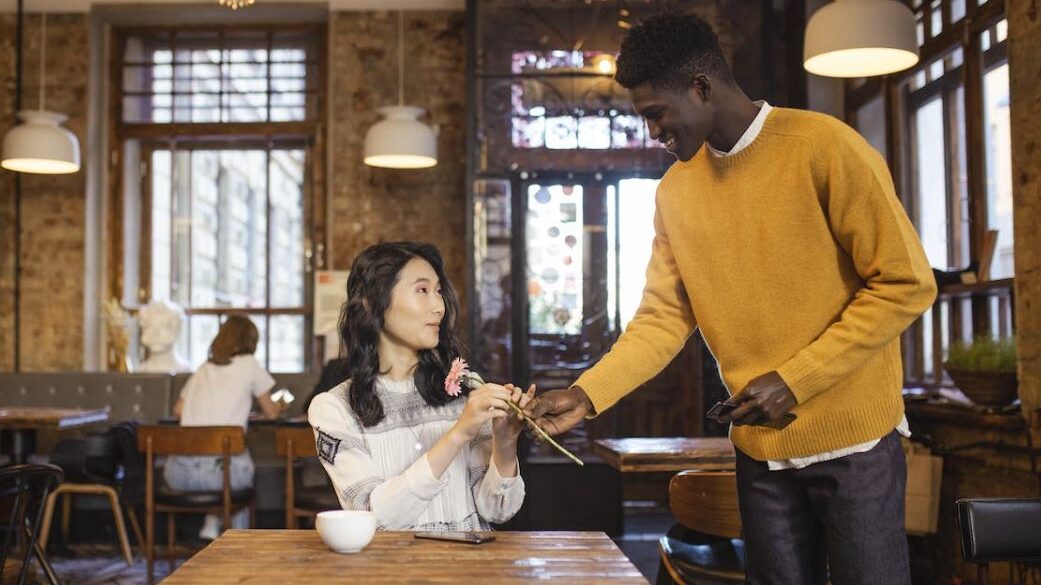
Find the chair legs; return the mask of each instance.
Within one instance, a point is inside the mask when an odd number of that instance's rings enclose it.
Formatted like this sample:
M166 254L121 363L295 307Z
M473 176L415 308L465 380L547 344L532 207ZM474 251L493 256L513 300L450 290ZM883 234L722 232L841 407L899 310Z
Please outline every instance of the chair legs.
M134 532L136 541L138 545L139 551L142 557L146 556L145 546L147 545L135 510L132 506L128 506L126 510L127 516L130 522L131 528Z
M169 569L169 573L173 573L174 569L175 555L175 537L176 533L175 514L171 512L167 514L167 537L168 541L167 546L167 550Z
M147 585L152 585L154 582L154 524L154 510L150 509L146 509L145 526L145 533L146 537L145 544L145 549Z
M53 569L47 560L39 541L34 541L32 544L33 550L37 558L38 563L43 570L48 580L51 585L59 585L60 583Z
M118 538L123 555L128 567L133 567L133 556L131 551L119 497L115 490L110 487L105 486L104 494L108 497L113 513L113 517Z
M148 514L146 509L145 526L145 534L143 538L140 534L140 530L134 509L128 509L128 514L132 527L142 544L145 559L149 585L154 582L154 569L156 560L155 525L155 513ZM169 574L174 572L176 559L176 514L181 513L189 513L194 514L207 512L207 509L193 510L180 509L176 511L165 511L167 518L167 560L169 567ZM254 526L256 507L256 503L255 499L247 504L250 518L250 527ZM222 514L226 517L231 517L231 512L246 509L241 507ZM229 524L225 523L221 531L228 528ZM163 510L156 513L162 514Z
M128 566L133 567L133 556L130 548L120 501L118 494L112 487L102 484L73 484L61 484L47 497L42 524L38 541L42 549L46 549L49 538L49 534L58 497L62 497L62 527L63 537L68 540L71 511L71 499L74 494L90 494L106 496L112 509L115 526L122 554Z
M65 491L58 489L57 492L63 494L62 501L62 506L61 529L64 542L68 542L69 538L71 523L72 497L71 493L66 493Z
M54 491L50 493L45 503L44 512L40 528L40 532L38 536L38 541L45 550L49 539L49 534L52 523L54 509L60 486Z

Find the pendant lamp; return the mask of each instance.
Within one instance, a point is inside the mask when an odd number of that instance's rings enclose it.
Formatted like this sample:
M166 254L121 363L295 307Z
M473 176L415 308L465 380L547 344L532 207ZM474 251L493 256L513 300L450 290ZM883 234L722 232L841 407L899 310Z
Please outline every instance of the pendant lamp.
M370 166L400 169L427 168L437 165L437 143L435 131L429 126L418 120L426 111L420 107L404 105L403 87L404 69L403 39L404 33L403 12L398 13L398 105L382 107L378 111L384 118L369 129L366 135L364 149L364 163Z
M919 55L914 16L905 4L896 0L837 0L822 7L812 15L806 27L804 43L804 67L808 72L827 77L853 78L883 75L906 69L918 63Z
M41 15L41 24L40 93L38 110L23 110L16 113L22 122L9 130L3 140L2 159L0 166L12 171L43 174L62 174L78 172L80 166L80 154L78 141L75 135L60 125L68 116L60 113L45 110L46 60L46 14Z

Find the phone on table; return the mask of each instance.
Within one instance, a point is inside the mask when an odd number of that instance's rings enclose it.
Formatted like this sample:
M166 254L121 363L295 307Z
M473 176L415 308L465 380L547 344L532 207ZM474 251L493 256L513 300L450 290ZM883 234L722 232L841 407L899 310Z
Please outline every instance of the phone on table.
M414 538L421 539L425 539L440 540L470 544L481 544L495 540L495 536L486 533L461 531L426 531L414 533Z
M706 417L720 423L719 418L731 412L737 407L735 404L725 401L719 401L706 412ZM763 426L779 430L785 428L798 417L794 414L789 412L784 414L776 420L759 423L753 426Z

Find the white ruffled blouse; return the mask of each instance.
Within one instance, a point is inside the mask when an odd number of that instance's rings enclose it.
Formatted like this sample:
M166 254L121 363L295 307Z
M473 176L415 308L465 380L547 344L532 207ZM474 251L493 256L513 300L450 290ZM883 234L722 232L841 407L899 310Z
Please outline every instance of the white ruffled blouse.
M486 424L476 438L464 446L439 479L434 476L425 454L455 423L465 406L465 397L440 407L431 407L424 402L412 380L394 381L379 377L376 387L386 417L373 427L364 427L347 404L349 381L315 397L308 410L308 418L315 434L320 461L331 479L342 508L349 510L370 510L375 513L379 530L490 530L489 523L502 523L513 517L524 502L525 486L519 472L515 477L503 478L492 459L491 422Z

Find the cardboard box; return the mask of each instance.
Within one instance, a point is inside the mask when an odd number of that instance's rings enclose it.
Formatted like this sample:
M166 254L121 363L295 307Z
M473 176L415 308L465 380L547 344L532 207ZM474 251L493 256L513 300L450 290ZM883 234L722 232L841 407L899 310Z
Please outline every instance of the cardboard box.
M905 439L902 440L907 466L907 476L905 496L905 531L912 535L922 535L935 533L937 529L943 468L943 458L931 454L928 448Z

